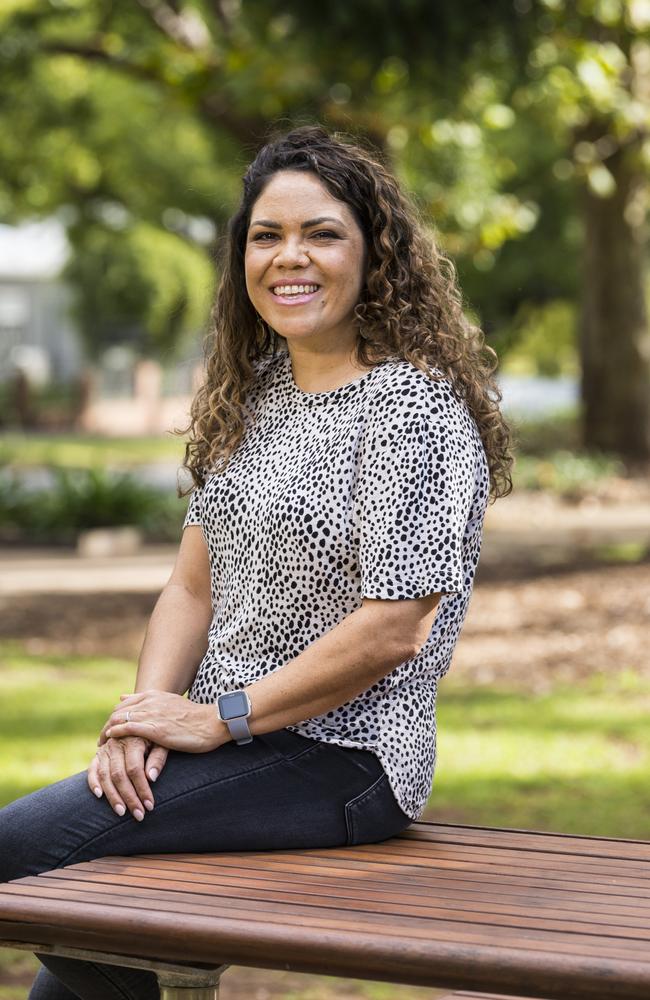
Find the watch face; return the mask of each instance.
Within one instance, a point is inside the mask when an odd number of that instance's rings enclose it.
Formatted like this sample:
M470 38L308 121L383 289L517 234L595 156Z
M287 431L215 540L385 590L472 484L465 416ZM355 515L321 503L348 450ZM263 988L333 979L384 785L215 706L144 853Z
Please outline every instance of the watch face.
M219 696L218 701L221 717L224 721L247 715L248 710L248 701L244 692L235 692Z

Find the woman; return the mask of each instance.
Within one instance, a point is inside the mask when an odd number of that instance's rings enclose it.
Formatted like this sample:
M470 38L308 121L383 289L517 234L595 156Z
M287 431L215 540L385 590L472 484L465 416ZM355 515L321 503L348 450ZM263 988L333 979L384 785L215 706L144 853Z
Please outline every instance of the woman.
M421 815L430 793L435 760L435 702L438 680L446 673L468 607L488 499L510 492L508 438L481 331L465 322L453 266L420 231L414 210L382 163L359 146L314 127L301 127L265 145L246 172L242 202L232 220L208 344L207 379L194 400L184 463L195 481L176 564L149 621L133 694L123 695L99 735L97 755L87 770L14 802L0 813L4 880L106 855L323 847L379 841L396 835ZM154 974L40 955L42 963L30 1000L156 998Z

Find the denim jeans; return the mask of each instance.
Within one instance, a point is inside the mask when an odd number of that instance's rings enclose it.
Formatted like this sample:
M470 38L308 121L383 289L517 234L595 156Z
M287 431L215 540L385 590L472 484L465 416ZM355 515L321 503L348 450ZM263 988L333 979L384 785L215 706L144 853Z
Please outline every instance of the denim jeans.
M203 755L171 751L154 788L155 808L139 823L129 813L119 818L104 797L97 799L89 789L85 770L23 797L0 810L0 883L102 856L184 852L190 853L334 847L381 841L396 835L413 822L398 806L380 762L371 751L344 748L311 739L282 728L274 732L255 736L252 742L238 747L233 741ZM34 1000L157 1000L159 993L154 972L38 954L42 964L28 998Z

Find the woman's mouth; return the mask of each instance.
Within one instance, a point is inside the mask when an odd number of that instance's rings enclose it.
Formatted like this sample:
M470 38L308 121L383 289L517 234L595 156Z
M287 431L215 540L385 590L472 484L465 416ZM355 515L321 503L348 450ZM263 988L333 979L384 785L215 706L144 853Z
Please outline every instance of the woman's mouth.
M318 292L320 286L315 284L298 283L278 285L269 290L278 304L289 305L303 304L312 300Z

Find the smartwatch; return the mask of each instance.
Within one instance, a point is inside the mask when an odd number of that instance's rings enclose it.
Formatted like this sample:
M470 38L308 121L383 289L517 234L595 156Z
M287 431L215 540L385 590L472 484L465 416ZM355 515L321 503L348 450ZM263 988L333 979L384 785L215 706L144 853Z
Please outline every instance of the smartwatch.
M240 746L251 742L253 738L246 720L251 714L251 703L245 691L241 690L235 690L220 695L217 700L217 713L219 717L227 726L234 741Z

